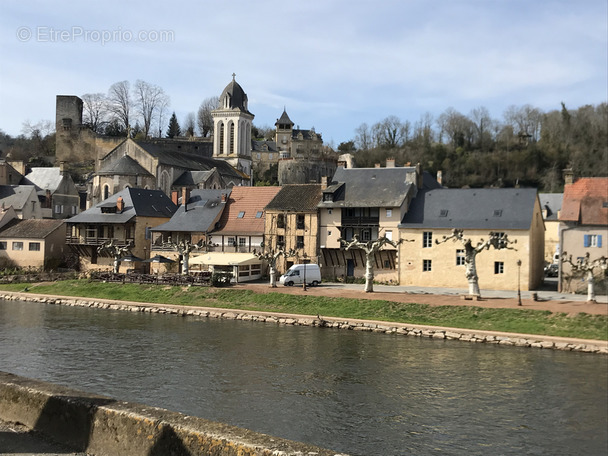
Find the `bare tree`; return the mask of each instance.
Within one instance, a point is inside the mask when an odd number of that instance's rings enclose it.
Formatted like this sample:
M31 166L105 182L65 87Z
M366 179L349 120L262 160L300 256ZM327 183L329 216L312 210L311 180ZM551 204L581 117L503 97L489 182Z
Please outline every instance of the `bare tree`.
M130 242L126 245L119 245L115 243L114 239L106 241L98 247L98 253L102 253L106 252L113 257L113 271L115 274L119 274L120 260L125 254L131 253L130 252L134 245Z
M479 107L474 109L470 112L469 116L475 128L475 138L477 145L482 151L487 151L492 140L491 134L492 130L494 121L493 121L487 108L483 107Z
M108 94L108 101L109 103L108 108L115 118L121 123L123 128L127 131L127 135L129 135L132 106L132 100L129 83L127 80L115 83L110 88Z
M539 139L541 123L543 114L540 110L528 104L521 107L517 107L512 105L507 108L504 114L505 121L512 126L517 135L536 141Z
M194 244L188 239L182 239L175 242L172 241L171 237L169 237L167 242L163 243L163 247L172 249L177 251L181 257L182 269L181 275L189 275L189 256L194 250L198 250L203 248L208 245L206 241L200 240L198 243Z
M108 112L108 101L106 97L103 93L87 93L82 96L83 104L83 123L96 133L102 133Z
M166 95L161 87L155 85L142 80L137 80L134 87L135 95L135 105L143 121L143 134L146 138L150 136L152 122L155 115L162 105L167 104L168 96Z
M158 133L158 137L161 138L163 137L163 129L166 122L166 116L168 112L168 108L170 104L170 100L168 96L163 98L160 103L158 107L157 114L158 122L157 120Z
M365 242L359 240L357 235L354 235L352 241L346 241L342 239L339 239L340 244L345 250L349 250L352 248L362 249L365 253L366 257L366 268L365 277L366 281L365 286L365 292L373 292L374 266L374 258L376 253L386 244L396 247L404 241L404 239L400 239L399 241L394 241L389 239L385 236L380 237L376 240L372 240Z
M402 123L397 116L392 115L387 117L373 126L372 129L375 141L377 147L383 147L391 149L401 146L403 142L403 138L404 128Z
M296 252L293 248L288 251L284 251L280 246L276 250L274 249L264 252L266 251L257 252L254 248L253 253L258 259L268 262L269 266L270 284L271 288L276 288L276 265L278 258L282 255L286 258L296 256ZM263 249L263 244L261 246Z
M195 134L196 125L195 116L193 112L189 112L186 116L183 123L183 133L188 137L193 137Z
M354 130L356 134L355 141L357 150L362 151L366 151L371 149L372 145L371 132L369 126L365 123L364 123Z
M509 247L510 244L516 243L516 241L510 241L505 233L489 232L489 239L485 242L482 238L474 247L470 238L465 238L462 229L453 229L451 236L443 236L443 241L435 240L436 245L446 242L451 239L456 242L457 241L461 242L465 249L465 265L466 269L465 274L469 284L469 295L478 297L481 295L478 283L478 277L476 267L476 258L477 254L484 250L488 250L491 247L498 250L505 249L509 249L516 250L512 247Z
M595 283L595 279L593 271L596 267L600 267L604 272L608 267L608 262L607 258L603 256L592 261L591 262L589 252L586 253L584 257L577 259L576 264L572 260L572 255L567 256L567 252L564 251L561 257L562 263L566 263L570 264L574 273L578 273L586 275L587 285L587 302L595 302L595 291L594 287Z
M214 96L205 99L201 104L198 110L198 114L197 121L199 131L202 137L207 137L211 135L213 131L214 126L211 111L217 109L219 105L219 96Z

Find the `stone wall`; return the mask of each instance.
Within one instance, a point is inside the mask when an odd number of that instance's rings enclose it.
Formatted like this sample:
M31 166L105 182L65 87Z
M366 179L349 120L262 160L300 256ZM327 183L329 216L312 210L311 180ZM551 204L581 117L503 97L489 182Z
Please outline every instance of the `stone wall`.
M55 441L77 450L100 456L128 455L133 456L168 455L259 456L287 456L296 455L341 456L332 451L309 445L273 437L248 430L145 405L121 401L7 373L0 371L0 419L9 422L19 422Z
M280 186L291 184L321 183L321 178L327 176L331 181L336 169L336 161L327 159L303 159L288 158L284 159L280 159L278 165L278 181Z

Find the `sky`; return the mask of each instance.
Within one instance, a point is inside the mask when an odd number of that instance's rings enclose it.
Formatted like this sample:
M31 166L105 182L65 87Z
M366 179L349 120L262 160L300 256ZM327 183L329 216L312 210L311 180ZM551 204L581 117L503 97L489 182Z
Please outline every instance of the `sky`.
M163 87L180 122L191 112L196 112L204 99L219 95L236 73L236 80L247 94L256 127L272 126L285 110L299 129L315 129L330 147L354 139L359 125L372 125L391 115L414 124L429 113L435 119L450 107L468 116L471 110L483 106L499 121L508 107L529 104L545 112L561 108L560 102L573 109L589 104L597 105L608 100L608 2L604 0L383 0L305 0L160 1L2 0L0 4L0 130L14 136L22 133L23 123L55 119L55 95L82 95L86 93L106 93L113 82L142 80Z

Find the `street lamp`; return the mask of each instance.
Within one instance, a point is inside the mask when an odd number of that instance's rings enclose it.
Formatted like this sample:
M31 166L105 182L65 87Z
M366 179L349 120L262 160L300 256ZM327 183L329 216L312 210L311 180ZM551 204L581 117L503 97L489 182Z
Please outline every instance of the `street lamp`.
M518 272L518 288L517 292L518 302L518 306L522 306L521 296L520 285L520 277L521 265L522 263L520 259L517 260Z

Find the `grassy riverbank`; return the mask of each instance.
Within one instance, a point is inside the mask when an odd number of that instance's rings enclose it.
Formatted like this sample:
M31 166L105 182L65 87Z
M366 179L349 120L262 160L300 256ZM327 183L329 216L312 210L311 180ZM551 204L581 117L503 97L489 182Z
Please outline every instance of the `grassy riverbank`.
M603 340L608 340L608 317L604 315L591 315L582 313L575 316L538 310L481 308L476 306L434 306L412 303L405 304L381 300L353 299L291 295L279 293L255 293L251 291L226 288L186 287L104 283L82 280L74 280L40 284L0 284L0 290L107 299L117 299L127 301L228 308L233 309L280 312L307 315L317 315L347 318L353 318L493 331L509 332Z

